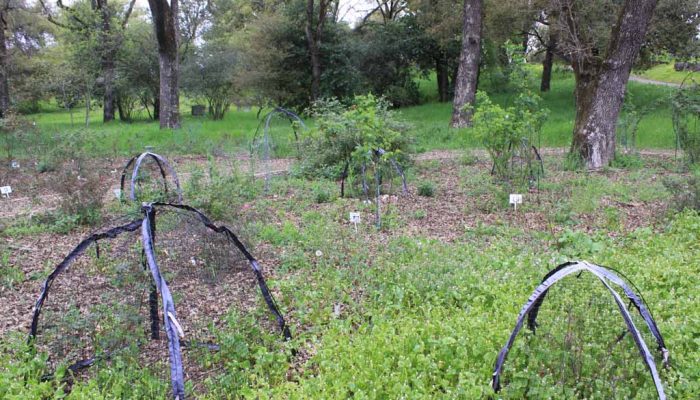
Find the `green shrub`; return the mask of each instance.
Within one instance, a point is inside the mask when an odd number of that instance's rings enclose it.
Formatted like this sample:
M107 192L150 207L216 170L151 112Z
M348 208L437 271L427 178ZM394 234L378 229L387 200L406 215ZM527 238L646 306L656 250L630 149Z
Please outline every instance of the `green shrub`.
M512 65L511 81L515 89L513 105L505 107L494 103L484 91L477 92L477 106L473 118L473 130L477 138L481 141L488 152L493 163L493 171L496 176L504 180L513 182L517 186L525 186L538 176L540 172L540 166L533 151L532 146L539 142L539 138L542 126L547 118L549 111L541 106L542 99L530 89L527 81L529 75L525 68L525 60L521 50L515 49L513 45L506 45L506 50Z
M698 129L700 118L698 111L700 108L700 85L694 83L691 85L685 86L677 90L673 96L671 101L673 126L676 137L676 145L685 152L689 162L691 164L700 162L700 129Z
M688 177L675 178L669 177L664 178L663 183L672 196L670 206L677 211L681 211L685 209L700 211L700 168L697 168L692 171L690 176Z
M629 169L639 169L644 166L644 162L638 154L634 153L616 153L615 157L611 163L610 166L614 168Z
M389 110L389 103L381 98L370 95L355 97L351 105L347 106L334 99L317 101L310 112L316 119L316 128L310 132L304 146L305 155L302 159L300 170L303 175L313 177L324 177L336 180L342 176L346 168L348 177L362 178L363 165L367 176L371 175L368 169L381 168L392 170L391 159L406 168L409 163L410 146L412 139L406 134L407 126L396 118L396 114ZM375 152L380 148L386 152L380 155ZM367 178L368 182L374 180ZM360 182L357 178L355 182Z
M429 197L433 197L435 193L435 187L433 183L429 181L426 181L421 183L418 187L418 193L420 196Z
M464 166L470 166L475 165L478 161L478 159L471 150L468 150L464 151L460 158L460 163Z
M315 203L320 204L329 202L331 199L331 193L323 186L319 184L315 184L313 187L312 192Z

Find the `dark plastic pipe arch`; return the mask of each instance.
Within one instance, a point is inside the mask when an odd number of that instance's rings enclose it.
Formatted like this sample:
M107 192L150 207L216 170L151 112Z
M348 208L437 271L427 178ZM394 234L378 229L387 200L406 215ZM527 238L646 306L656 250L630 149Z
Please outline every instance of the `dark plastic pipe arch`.
M515 327L506 343L500 351L495 365L492 377L492 388L497 392L501 390L500 377L507 355L524 323L527 316L529 323L534 329L537 312L542 303L549 288L557 282L567 276L578 272L587 271L595 275L609 291L614 299L629 331L652 377L659 400L665 400L666 398L654 359L642 337L620 295L612 288L611 284L621 287L630 301L634 304L657 341L665 363L668 358L668 351L657 327L647 308L640 299L617 274L603 267L584 261L563 263L545 276L544 280L534 291L519 313Z
M163 180L164 190L167 194L168 190L166 175L166 170L172 177L175 183L176 187L175 189L177 193L179 203L182 203L182 192L177 174L174 169L165 158L157 154L150 152L145 152L137 156L132 157L123 168L120 181L120 188L122 195L124 192L125 183L128 169L134 164L130 182L130 192L129 197L131 201L136 201L136 183L139 170L144 159L148 157L154 160L158 166L161 176Z

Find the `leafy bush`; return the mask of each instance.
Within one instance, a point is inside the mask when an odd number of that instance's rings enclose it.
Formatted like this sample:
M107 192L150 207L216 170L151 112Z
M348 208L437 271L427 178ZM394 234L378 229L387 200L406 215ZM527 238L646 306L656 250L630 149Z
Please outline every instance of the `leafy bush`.
M634 99L631 92L627 91L625 95L625 100L618 121L616 135L618 143L623 149L625 154L633 153L637 153L637 135L639 124L644 117L659 107L664 99L659 99L641 107L634 103Z
M313 196L315 203L320 204L329 202L331 198L331 193L323 186L319 184L315 184L312 190Z
M681 211L685 209L700 211L700 168L696 168L692 172L690 176L686 178L674 178L668 177L663 180L663 184L672 193L671 206L676 210Z
M188 203L204 212L214 220L235 220L240 216L239 211L245 202L254 199L262 189L256 184L260 181L254 181L242 176L235 167L229 173L225 173L218 168L213 160L210 161L207 178L201 169L195 169L192 174L184 189L184 197L188 199Z
M691 164L700 162L700 129L698 129L698 122L700 122L700 85L693 83L692 85L680 88L673 96L671 101L672 109L672 118L674 130L678 147L685 151L688 160Z
M513 182L518 186L523 186L536 177L539 173L539 167L532 146L537 143L542 127L548 115L549 111L541 106L541 98L529 89L527 80L529 75L524 68L525 62L522 52L515 49L511 46L507 46L512 71L510 75L515 91L515 99L512 106L506 107L493 103L485 92L481 91L477 92L477 107L473 119L473 129L476 136L485 146L493 162L493 173L498 177L504 180Z
M468 150L462 154L462 155L460 159L460 163L465 166L469 166L474 165L478 162L478 158L476 156L472 151Z
M429 181L426 181L421 183L418 187L418 193L420 196L429 197L433 197L435 193L435 187L433 183Z
M8 113L4 118L0 118L0 141L4 155L9 162L15 155L16 150L22 147L27 135L31 133L32 127L27 119L12 113Z
M614 158L610 166L615 168L630 169L641 169L644 165L643 161L639 155L635 153L616 153Z
M361 177L363 167L391 168L391 160L394 160L405 168L409 162L411 138L405 133L407 126L398 120L393 112L389 110L389 103L381 98L377 98L370 94L356 97L351 105L347 106L335 99L317 101L309 112L316 118L316 128L309 135L304 145L304 155L300 169L303 175L315 177L322 176L332 179L340 179L346 171L349 178ZM376 152L380 149L384 149L383 155Z

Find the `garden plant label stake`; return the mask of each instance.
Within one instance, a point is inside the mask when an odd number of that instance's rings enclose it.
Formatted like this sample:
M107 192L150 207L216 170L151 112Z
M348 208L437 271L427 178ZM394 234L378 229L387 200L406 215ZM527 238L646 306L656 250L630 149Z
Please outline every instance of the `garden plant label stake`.
M11 168L14 169L19 169L20 167L20 163L16 160L12 160L11 163Z
M510 194L509 199L509 203L514 206L514 210L517 211L517 206L518 204L522 204L523 199L522 194Z
M4 186L0 187L0 195L1 193L4 197L9 198L11 193L12 193L12 190L10 186Z
M357 224L361 222L360 212L350 212L349 214L349 218L350 222L354 224L355 230L357 234Z

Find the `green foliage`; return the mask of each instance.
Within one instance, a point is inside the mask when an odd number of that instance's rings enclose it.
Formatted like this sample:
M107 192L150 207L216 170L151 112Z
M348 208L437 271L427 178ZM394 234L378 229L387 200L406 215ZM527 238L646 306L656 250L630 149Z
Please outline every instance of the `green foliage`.
M54 375L54 379L45 380L41 378L48 373L46 355L38 352L26 343L26 336L17 334L11 334L0 339L0 398L32 399L63 398L63 384L59 382L64 375L64 371L60 370Z
M384 168L390 171L392 159L404 167L408 165L411 139L405 132L407 127L397 119L394 113L390 111L388 103L383 99L369 95L355 97L353 104L347 107L337 100L323 100L316 103L310 112L316 119L316 126L305 143L305 155L302 159L301 172L308 176L323 176L333 179L341 178L346 165L348 165L348 175L352 178L361 179L363 165L367 168ZM380 148L386 152L380 155L375 152ZM367 180L373 180L372 174L367 172Z
M643 161L639 155L635 153L634 154L626 153L621 153L617 152L615 156L610 165L610 166L614 168L633 169L641 169L644 165Z
M616 137L619 145L623 148L625 153L637 153L637 136L641 120L652 112L660 107L665 100L661 98L649 103L644 104L640 106L634 100L633 94L629 91L627 91L621 112L618 121L616 133Z
M671 100L673 127L676 135L677 147L683 150L687 156L688 162L692 164L700 162L700 131L698 124L700 117L700 85L694 82L681 88L676 91Z
M240 210L244 203L253 199L261 193L262 189L259 182L242 176L235 166L229 171L220 170L213 161L210 161L207 177L201 169L196 169L185 186L183 196L188 199L188 204L200 209L215 220L237 220Z
M511 69L512 83L516 89L512 106L504 107L493 102L485 92L481 91L477 93L477 107L473 117L473 131L476 137L483 143L493 162L493 171L496 176L505 180L513 181L517 187L524 187L539 174L539 165L533 152L532 146L539 143L539 137L542 127L548 116L548 110L541 106L541 98L530 89L527 83L528 74L525 68L523 55L511 45L506 47L511 61Z
M464 166L470 166L474 165L478 162L478 158L474 155L472 151L468 150L467 150L461 155L460 159L460 163Z
M429 197L433 197L435 193L435 186L432 182L428 181L424 181L418 185L418 193L420 196Z
M522 55L516 51L510 52L513 65L511 75L516 88L515 99L512 106L504 107L492 102L486 93L479 91L476 96L477 107L472 120L474 134L482 142L493 162L493 171L496 176L502 179L515 182L516 187L522 187L539 174L539 165L531 148L539 142L540 132L549 112L541 106L541 98L529 89L525 81L527 74L523 67Z
M312 188L312 192L313 198L315 203L320 204L329 202L332 198L331 192L327 186L321 184L315 183Z
M221 120L229 108L235 94L234 79L235 70L240 58L235 49L222 43L207 43L207 44L196 50L193 55L187 58L187 62L182 66L182 85L185 92L193 99L201 98L207 102L210 117L215 120Z
M671 206L677 211L683 211L684 209L700 211L700 168L694 168L689 176L676 178L666 177L662 180L664 185L672 195Z
M10 113L2 118L0 118L0 144L2 147L3 155L9 163L17 154L17 152L25 149L30 136L32 133L32 127L28 120L18 115Z

